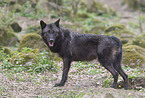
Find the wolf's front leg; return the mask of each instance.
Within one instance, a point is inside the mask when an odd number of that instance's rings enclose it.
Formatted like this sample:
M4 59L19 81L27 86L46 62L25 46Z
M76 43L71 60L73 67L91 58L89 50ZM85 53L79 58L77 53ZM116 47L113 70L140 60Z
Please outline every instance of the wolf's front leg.
M56 82L55 87L60 86L64 86L65 83L67 79L69 70L70 69L71 61L70 59L66 58L64 58L63 61L63 71L62 78L60 82L61 83L57 83Z

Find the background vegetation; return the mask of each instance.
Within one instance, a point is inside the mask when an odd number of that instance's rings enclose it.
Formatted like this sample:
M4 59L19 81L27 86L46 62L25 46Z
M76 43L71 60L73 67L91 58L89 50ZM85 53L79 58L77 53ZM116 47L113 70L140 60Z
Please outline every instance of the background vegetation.
M65 97L84 98L88 97L101 98L114 98L118 97L141 98L145 97L145 12L145 1L143 0L77 0L1 0L0 3L0 97L38 97L42 98L49 97ZM59 17L61 20L61 26L75 32L97 34L113 36L117 36L122 41L123 45L123 56L122 65L124 70L129 76L129 90L125 91L123 89L123 79L119 76L118 85L118 89L111 89L110 86L113 80L112 75L99 64L96 60L89 62L73 62L71 68L68 81L64 87L53 87L53 85L61 79L62 61L55 54L51 53L47 47L44 43L40 35L40 27L39 23L41 19L49 23L56 21Z

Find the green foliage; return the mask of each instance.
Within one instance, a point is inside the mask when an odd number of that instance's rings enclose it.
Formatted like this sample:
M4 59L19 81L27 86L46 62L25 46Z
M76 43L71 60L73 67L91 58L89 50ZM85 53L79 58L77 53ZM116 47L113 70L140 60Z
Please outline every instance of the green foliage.
M0 28L8 28L12 22L14 22L16 19L16 14L15 14L10 11L9 10L6 4L4 7L0 7Z
M23 66L27 68L28 66L29 68L31 64L32 65L36 64L38 60L35 54L34 53L26 52L21 52L15 55L11 58L11 63L15 64L13 65L18 65L19 67L19 65Z
M46 15L44 10L40 8L40 4L38 3L35 8L33 8L31 3L29 2L31 1L27 1L27 2L23 4L20 10L21 10L20 15L26 17L30 17L32 19L40 19L38 18L46 16Z
M0 50L3 50L5 52L3 53L10 54L11 54L11 51L8 47L0 46Z
M4 51L4 49L0 49L0 61L8 60L6 59L9 58L9 54L8 56Z
M128 72L128 75L130 79L133 79L134 77L145 78L144 73L145 75L145 69L139 68L140 67L132 68L128 66L124 66L123 69L124 70Z
M49 59L48 59L46 55L48 55L48 52L43 52L38 55L40 56L37 55L39 60L37 61L40 62L36 65L35 70L37 72L43 72L47 70L49 71L53 70L51 71L57 71L59 69L59 65L58 67L57 65L53 60Z
M40 34L41 30L40 32L40 28L39 25L31 25L27 28L26 33L35 33Z
M103 80L102 85L102 87L106 87L107 88L111 86L113 79L112 77L107 77Z
M1 66L4 71L9 71L15 73L24 72L22 71L27 72L34 74L32 73L43 73L48 71L52 71L56 72L59 68L55 62L47 58L48 52L44 52L38 53L37 50L35 50L28 48L24 48L21 53L17 52L16 52L11 56L4 53L3 50L0 50L0 57L1 55L0 59L1 57L0 61L2 61ZM28 63L25 63L25 66L23 66L24 62L26 59L31 60L27 58L28 54L25 59L25 57L22 57L22 53L26 54L30 53L32 57L36 56L35 57L37 61L34 63L33 64L30 60ZM18 62L16 63L12 63L11 64L10 59L12 59L16 61Z
M89 14L87 13L78 13L78 17L85 18L89 18Z
M77 69L86 68L96 67L98 66L94 64L90 64L86 62L84 62L78 61L80 62L76 62L73 66L74 67L79 68Z

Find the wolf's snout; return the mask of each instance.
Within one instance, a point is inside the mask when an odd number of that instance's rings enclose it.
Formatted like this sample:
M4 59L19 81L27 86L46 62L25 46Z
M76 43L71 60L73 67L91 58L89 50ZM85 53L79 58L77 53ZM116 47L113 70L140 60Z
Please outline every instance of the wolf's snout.
M49 42L54 42L53 38L52 40L51 38Z

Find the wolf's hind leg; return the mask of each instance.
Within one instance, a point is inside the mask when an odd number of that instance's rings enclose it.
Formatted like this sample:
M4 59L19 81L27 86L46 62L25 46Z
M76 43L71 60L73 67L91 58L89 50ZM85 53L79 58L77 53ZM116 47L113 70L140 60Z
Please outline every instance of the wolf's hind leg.
M118 73L113 66L113 63L110 62L108 58L108 61L103 61L106 59L104 58L99 59L98 57L98 59L102 66L103 66L113 75L114 81L111 87L116 88L117 88L118 74Z
M123 70L121 66L121 64L116 62L116 63L113 64L115 69L116 69L117 72L121 75L124 80L124 88L127 89L128 89L128 76Z

